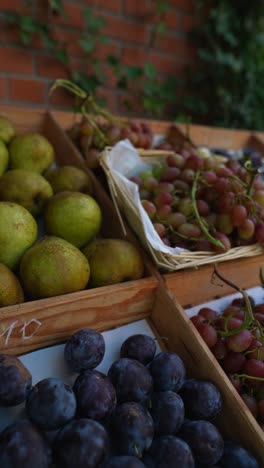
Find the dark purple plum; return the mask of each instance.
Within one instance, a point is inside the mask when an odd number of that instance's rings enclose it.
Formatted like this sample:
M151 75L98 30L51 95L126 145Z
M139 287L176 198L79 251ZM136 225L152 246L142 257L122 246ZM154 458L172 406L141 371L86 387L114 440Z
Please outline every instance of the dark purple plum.
M52 430L57 429L75 417L76 409L77 405L75 395L70 386L66 384L61 380L56 378L47 378L38 382L31 390L26 401L26 409L29 419L41 429L46 430Z
M185 414L188 419L197 420L201 419L208 420L212 419L221 411L222 407L222 397L220 392L216 386L211 382L203 380L191 379L187 379L184 383L179 392L180 396L182 397L185 407Z
M99 422L90 419L82 418L84 419L73 420L66 424L59 432L54 441L53 447L54 451L54 460L57 468L73 468L77 467L86 468L97 468L103 464L108 455L109 444L108 437L106 430Z
M113 363L108 370L108 376L112 382L115 388L117 396L117 400L119 403L129 401L144 402L150 398L153 386L153 381L149 370L142 364L136 360L125 358L121 358Z
M154 434L154 426L153 421L148 411L141 404L134 402L126 402L118 405L112 416L110 424L110 435L112 442L117 454L131 455L141 457L145 451L149 448L152 442Z
M103 468L143 468L146 466L140 461L141 460L137 457L126 455L121 455L119 456L113 456L109 458L103 466Z
M194 421L186 420L183 424L179 433L179 437L186 441L192 451L196 463L203 466L208 467L212 466L218 462L223 454L224 446L224 441L218 429L211 422L202 420Z
M52 458L50 446L39 430L29 420L21 419L4 429L0 435L0 464L1 468L51 468Z
M101 362L104 356L105 352L105 341L103 335L95 330L87 328L83 328L72 335L65 345L64 352L64 358L70 369L76 372L80 372L84 370L96 368Z
M129 337L122 343L120 351L120 358L128 358L137 360L145 365L149 363L154 357L156 352L156 343L154 339L150 336L143 334L136 334Z
M250 452L238 444L231 441L225 441L224 446L224 451L222 456L218 463L219 468L259 468L260 466L256 459Z
M193 456L190 448L186 442L175 436L171 435L161 436L155 438L149 450L146 454L143 459L144 464L149 468L174 468L178 467L187 468L194 468L195 464Z
M0 354L0 406L15 406L23 402L26 398L31 388L32 384L32 376L28 369L24 365L18 357L5 354Z
M110 379L104 374L95 370L87 370L80 374L75 381L73 388L77 402L77 409L78 417L95 419L95 420L103 422L109 418L116 406L116 401L117 401L115 389Z
M161 352L150 362L149 367L150 372L153 378L154 388L155 391L165 391L170 390L176 392L181 388L185 380L186 372L184 364L182 360L176 353L168 351Z
M170 391L166 391L162 392L155 392L152 394L149 406L149 411L151 415L154 422L155 433L159 435L175 435L178 431L183 423L184 419L184 405L182 400L180 396L174 392Z

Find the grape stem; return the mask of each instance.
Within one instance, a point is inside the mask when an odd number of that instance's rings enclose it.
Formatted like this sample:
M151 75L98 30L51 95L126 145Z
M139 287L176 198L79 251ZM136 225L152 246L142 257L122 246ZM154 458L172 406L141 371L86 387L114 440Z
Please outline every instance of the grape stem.
M213 274L215 275L222 281L229 286L241 293L245 301L246 306L245 309L245 317L241 327L238 328L234 330L226 332L219 332L221 336L225 337L230 336L237 334L245 329L247 329L251 324L256 322L254 316L252 309L251 303L247 293L241 288L235 284L223 277L218 270L216 264L214 264L214 272Z
M244 165L245 169L247 170L251 177L247 187L247 192L245 193L249 196L251 196L256 175L259 173L259 170L252 167L252 165L251 161L248 160Z
M207 226L206 225L203 221L199 213L196 202L196 195L198 186L198 182L200 175L200 171L197 171L192 187L191 192L191 196L193 207L194 213L200 228L205 235L207 239L208 240L215 245L220 248L224 249L224 246L221 241L220 241L212 236L208 230Z
M112 114L105 109L98 105L95 101L93 96L85 91L73 82L69 80L63 79L57 79L53 84L50 89L50 94L56 89L60 87L65 89L73 94L82 101L80 110L82 114L92 127L95 132L105 145L109 145L110 143L91 116L89 116L89 113L93 112L98 115L100 115L106 119L111 123L116 123L120 124L119 120L115 118Z
M239 379L248 379L264 382L264 378L262 377L251 376L246 374L234 374L234 378L235 377Z

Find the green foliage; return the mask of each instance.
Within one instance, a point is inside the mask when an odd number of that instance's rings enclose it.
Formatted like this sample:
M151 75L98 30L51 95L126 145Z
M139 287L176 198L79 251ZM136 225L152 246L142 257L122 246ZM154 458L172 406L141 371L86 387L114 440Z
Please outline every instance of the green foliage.
M209 0L200 0L198 11L200 19L199 26L194 32L200 66L194 70L187 70L187 88L189 92L184 101L186 113L192 115L194 121L227 127L255 129L263 130L264 126L264 3L244 0L217 0L213 2Z
M67 17L64 9L63 0L45 0L49 15L49 21L37 19L33 13L33 0L22 0L29 11L20 15L11 11L4 14L5 23L16 28L22 45L26 47L32 45L35 38L40 39L44 48L59 62L65 66L69 79L89 94L96 95L98 88L105 84L106 78L103 67L107 64L112 70L117 79L117 89L126 90L132 95L134 91L141 99L144 111L152 116L162 116L168 104L175 100L175 88L177 84L175 79L169 78L165 80L160 80L156 69L152 64L146 63L142 66L128 66L123 64L118 56L109 55L106 60L98 60L97 53L99 44L107 44L108 38L101 32L106 24L105 19L94 12L93 8L87 8L84 13L83 20L83 28L80 32L78 43L84 54L79 69L74 71L71 67L71 60L66 42L55 39L54 32L57 17L62 16ZM145 46L150 48L155 41L156 35L164 33L166 29L165 16L170 7L168 2L164 0L151 0L155 9L156 20L153 24L150 36L150 43ZM133 109L133 98L127 104L128 108Z

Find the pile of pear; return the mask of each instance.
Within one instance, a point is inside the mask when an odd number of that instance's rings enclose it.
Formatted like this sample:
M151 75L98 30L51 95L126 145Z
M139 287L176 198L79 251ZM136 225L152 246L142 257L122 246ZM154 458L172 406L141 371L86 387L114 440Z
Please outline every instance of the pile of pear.
M141 252L131 242L121 239L103 238L101 234L102 218L101 207L93 195L93 185L88 172L70 165L57 166L54 148L50 141L41 133L18 133L9 118L0 115L0 308L29 301L52 297L75 292L90 288L101 287L141 278L145 272Z

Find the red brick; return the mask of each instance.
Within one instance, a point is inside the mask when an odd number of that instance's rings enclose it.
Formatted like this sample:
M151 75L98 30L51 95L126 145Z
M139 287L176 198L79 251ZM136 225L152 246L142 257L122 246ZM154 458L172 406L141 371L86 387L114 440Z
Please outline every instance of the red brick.
M125 65L132 65L143 66L145 61L146 61L146 53L143 48L133 47L124 47L123 51L122 52L122 63Z
M194 58L196 54L196 50L193 44L187 39L168 34L161 36L157 37L155 44L155 48L160 51L172 54L175 56L184 57L188 56L188 58Z
M54 106L63 107L67 109L68 110L72 110L73 107L75 103L75 101L74 97L70 93L63 89L62 89L57 88L51 95L49 95L48 103L50 107Z
M180 14L179 17L178 27L179 31L184 31L182 32L188 33L193 30L196 25L197 27L198 21L197 23L197 18L194 16L189 15L185 14Z
M0 99L6 99L7 97L7 93L6 78L2 77L0 77Z
M45 90L46 86L43 82L35 80L28 80L16 78L9 78L9 95L10 99L18 101L23 101L40 103L44 101L45 97Z
M147 37L147 28L145 25L129 22L125 20L118 18L107 16L106 18L107 22L105 27L103 29L104 34L105 34L112 38L115 38L130 42L133 42L142 45L144 44Z
M83 18L84 8L65 1L63 2L65 13L65 15L61 15L56 17L56 24L62 24L78 29L83 28L83 23L84 25Z
M33 73L33 60L32 55L28 52L21 48L21 49L13 47L0 47L0 71L19 73L24 73L29 74Z
M174 57L164 56L166 55L155 52L150 52L146 60L147 62L152 63L157 70L157 71L166 75L170 75L175 73L179 68L182 68L183 64L183 63L186 64L186 62L180 62L178 61L176 56Z
M87 1L83 3L87 3L88 6L91 5L95 7L111 11L116 13L120 12L121 8L121 0L94 0L93 2L88 0L89 1L85 0Z
M22 0L0 0L0 9L1 11L6 10L10 11L19 12L26 11L26 8Z
M178 27L179 21L179 17L178 13L172 10L169 10L165 15L165 21L167 28L175 30L174 31L174 32L178 30L180 28Z
M39 55L36 57L37 63L37 72L39 76L51 78L66 78L67 76L67 71L66 67L62 64L60 64L56 58L46 55L37 54Z
M147 18L152 17L155 13L155 6L148 0L142 0L138 1L132 0L125 0L124 9L125 14L134 16L140 18Z
M101 88L98 88L96 93L96 97L100 99L101 97L105 102L105 104L110 111L114 113L116 113L117 109L117 94L116 90L111 90L104 87L99 87Z
M196 1L194 0L169 0L171 5L171 6L187 11L193 11L195 7L196 3Z
M124 91L125 92L120 92L118 96L118 109L120 109L121 113L124 113L128 115L136 115L139 117L144 114L144 110L142 104L142 100L140 96L133 93L126 92ZM130 105L128 108L127 105L127 101Z

